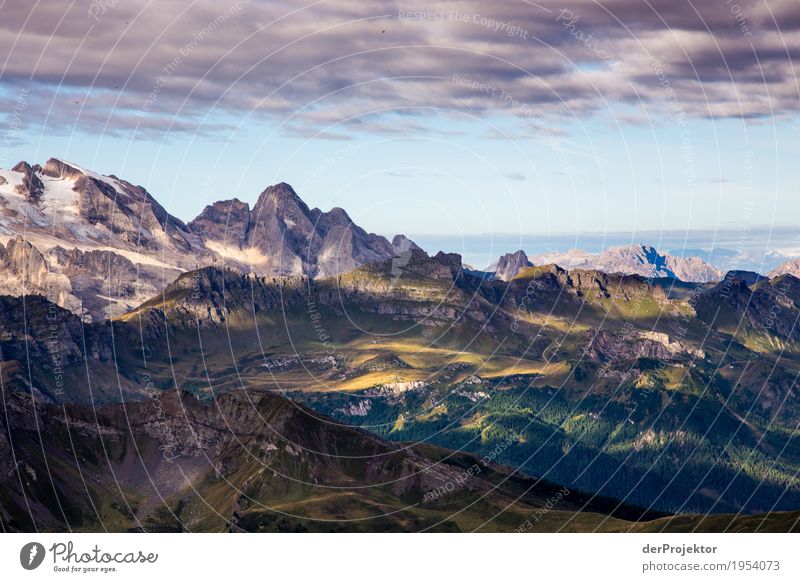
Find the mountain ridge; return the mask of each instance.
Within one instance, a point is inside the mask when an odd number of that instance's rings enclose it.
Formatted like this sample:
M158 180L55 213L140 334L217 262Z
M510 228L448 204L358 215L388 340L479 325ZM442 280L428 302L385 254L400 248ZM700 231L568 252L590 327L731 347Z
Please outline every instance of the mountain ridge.
M485 522L484 531L513 531L561 490L561 508L535 529L576 528L569 522L576 518L585 525L623 531L638 522L657 519L665 515L573 491L539 480L519 477L500 466L424 444L412 445L389 442L354 427L342 426L278 395L244 391L220 396L213 404L200 402L191 395L170 390L160 394L156 403L149 399L122 405L33 406L18 394L6 393L6 414L0 417L0 498L5 531L61 531L79 529L118 531L468 531L471 523ZM464 511L452 511L452 501L468 499L471 505ZM465 480L466 470L482 462L481 471ZM359 512L361 519L351 519L351 512ZM72 475L79 470L84 480Z

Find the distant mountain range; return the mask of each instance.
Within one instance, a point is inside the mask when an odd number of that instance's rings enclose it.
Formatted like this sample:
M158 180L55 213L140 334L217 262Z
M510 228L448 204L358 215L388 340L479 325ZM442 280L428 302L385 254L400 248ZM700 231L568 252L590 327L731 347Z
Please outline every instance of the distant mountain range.
M680 257L658 252L654 247L646 245L635 245L633 246L609 248L598 254L591 254L578 250L536 257L532 260L538 264L556 263L566 269L595 269L610 273L636 274L646 277L661 277L678 279L685 282L708 282L722 280L723 273L696 257Z
M697 249L693 251L684 250L677 254L666 252L662 253L650 245L641 244L609 248L599 253L590 253L580 249L575 249L530 257L522 250L503 255L493 264L485 270L494 274L498 279L506 281L510 280L525 268L535 265L555 264L568 270L575 269L599 270L608 273L617 273L655 278L671 278L686 282L699 282L703 283L720 281L723 277L723 272L700 257L709 254ZM787 274L800 276L800 259L793 259L785 262L768 273L769 278ZM698 256L691 256L692 251Z
M555 264L567 270L578 269L593 270L655 278L671 278L686 282L709 282L721 280L723 273L696 257L679 257L659 252L651 246L643 245L610 248L598 254L592 254L579 249L529 258L523 250L501 256L495 266L489 267L488 271L493 271L498 279L506 281L510 280L525 268L535 265Z

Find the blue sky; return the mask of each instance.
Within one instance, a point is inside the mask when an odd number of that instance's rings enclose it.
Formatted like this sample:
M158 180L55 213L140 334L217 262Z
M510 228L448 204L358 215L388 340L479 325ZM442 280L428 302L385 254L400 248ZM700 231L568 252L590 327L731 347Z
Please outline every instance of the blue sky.
M308 204L325 209L343 206L360 225L380 233L537 233L704 228L739 228L742 224L796 226L800 215L800 178L793 160L798 158L798 125L790 123L694 120L684 128L662 125L649 127L633 125L616 126L599 116L583 123L568 125L556 144L533 136L491 137L496 127L513 131L514 119L502 118L478 120L428 118L430 134L394 135L353 134L348 140L310 139L275 133L267 122L256 123L230 136L196 137L180 135L161 140L78 134L27 140L13 149L17 158L41 162L50 157L65 158L105 174L112 173L146 187L174 214L188 221L210 202L235 196L252 203L267 185L281 181L291 183Z

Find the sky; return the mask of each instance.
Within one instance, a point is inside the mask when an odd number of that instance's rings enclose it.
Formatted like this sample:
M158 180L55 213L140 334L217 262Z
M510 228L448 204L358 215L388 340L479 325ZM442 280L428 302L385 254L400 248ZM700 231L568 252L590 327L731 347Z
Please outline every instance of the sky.
M266 185L287 181L311 207L344 207L356 222L372 232L416 234L427 240L492 234L551 237L560 233L665 232L780 230L788 241L800 226L800 117L800 85L794 63L800 56L800 5L794 0L716 0L502 1L397 2L346 0L312 2L101 0L90 2L13 2L0 3L0 167L8 168L21 159L41 163L53 156L145 186L170 212L187 221L213 201L235 197L253 203Z

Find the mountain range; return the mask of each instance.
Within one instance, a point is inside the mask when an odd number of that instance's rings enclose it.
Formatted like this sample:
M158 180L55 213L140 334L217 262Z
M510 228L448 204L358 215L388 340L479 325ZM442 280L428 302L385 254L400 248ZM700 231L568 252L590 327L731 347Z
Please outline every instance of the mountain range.
M567 269L588 269L599 270L610 273L637 274L646 277L662 277L673 278L686 282L716 282L722 279L724 272L704 258L713 253L699 249L682 249L672 252L660 252L651 245L641 244L610 247L598 253L592 253L579 249L537 255L530 258L523 250L502 255L498 261L485 270L494 273L500 280L509 280L525 266L555 264ZM785 274L800 276L800 259L784 260L785 261L767 273L770 278ZM742 269L736 263L738 256L735 252L720 250L715 255L724 256L726 260L721 261L729 266L729 270ZM750 256L746 260L752 263L757 261Z
M70 163L51 158L42 166L20 162L9 171L0 171L0 243L0 258L6 275L0 291L12 294L39 292L67 309L98 320L122 314L159 291L179 274L204 265L220 265L261 275L330 276L345 272L365 263L390 258L395 254L391 241L357 227L343 209L337 207L327 212L309 208L287 183L280 183L264 189L253 207L234 198L209 205L188 225L168 213L145 189L117 177L100 175Z
M5 531L492 531L554 531L793 531L800 521L800 408L796 380L800 365L800 279L788 272L769 277L741 270L714 275L701 263L676 259L645 246L601 252L604 269L565 267L518 251L486 271L469 270L454 253L429 254L401 234L391 241L355 226L343 210L310 210L286 183L268 187L253 207L235 199L211 205L187 225L169 214L141 187L52 159L43 168L22 163L1 175L3 284L0 294L0 376L5 414L0 419L0 523Z
M599 270L609 273L636 274L646 277L661 277L674 278L686 282L709 282L722 280L723 273L697 257L674 256L667 253L659 253L654 247L642 244L630 246L609 248L597 254L591 254L576 249L571 251L535 257L534 262L538 264L555 263L567 269L590 269Z
M99 320L124 313L162 289L181 272L207 265L223 266L261 275L325 277L347 272L368 263L386 260L418 246L401 234L391 240L358 227L341 207L325 212L309 208L289 185L281 182L265 189L252 207L236 198L212 203L187 224L167 212L145 189L117 177L97 174L75 164L51 158L42 166L21 161L10 170L0 170L0 259L6 275L0 286L2 292L12 294L39 292L71 311ZM594 255L578 249L529 258L523 250L501 256L497 263L485 270L508 282L524 267L554 263L566 269L589 269L651 277L669 277L688 282L720 281L724 274L698 257L663 254L647 244L610 248ZM800 273L796 259L776 268L769 276Z

